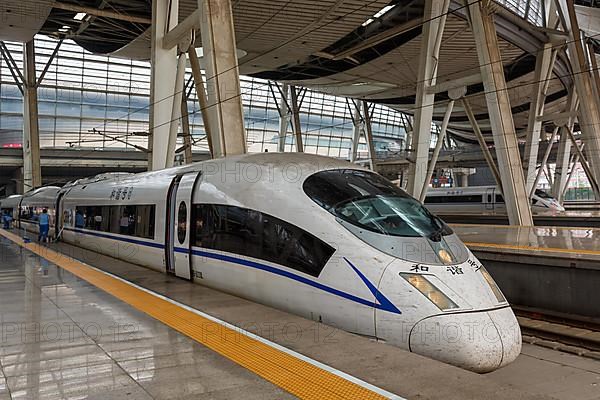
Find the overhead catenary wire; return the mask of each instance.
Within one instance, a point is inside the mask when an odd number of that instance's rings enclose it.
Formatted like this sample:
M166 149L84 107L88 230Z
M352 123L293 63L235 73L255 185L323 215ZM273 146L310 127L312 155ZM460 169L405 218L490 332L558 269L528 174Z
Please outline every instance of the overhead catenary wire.
M112 121L107 121L104 125L105 127L107 123L108 124L119 120L119 118L117 118ZM478 93L472 96L483 95L486 93L484 91L483 93ZM450 13L456 11L456 9L454 9L447 12ZM149 105L142 108L140 109L144 109L152 105L153 104L149 104ZM190 114L193 114L201 110L195 110ZM134 110L133 112L127 114L127 116L137 111L138 110ZM477 3L480 1L475 1L469 4ZM229 100L232 98L227 98L229 99L222 100L225 101ZM525 86L529 83L521 85L521 86ZM157 100L159 101L163 101L166 99L160 99L162 100ZM423 21L423 23L426 23L428 21ZM245 93L240 93L240 95L243 95ZM217 104L212 104L214 105L210 105L210 106L214 106ZM559 45L561 46L565 45L563 44ZM479 66L475 68L479 68L481 66ZM161 126L163 124L161 124L157 126ZM318 29L318 26L317 28L314 29ZM262 55L263 54L259 55L262 56ZM281 44L284 45L286 44ZM507 88L510 89L512 88Z

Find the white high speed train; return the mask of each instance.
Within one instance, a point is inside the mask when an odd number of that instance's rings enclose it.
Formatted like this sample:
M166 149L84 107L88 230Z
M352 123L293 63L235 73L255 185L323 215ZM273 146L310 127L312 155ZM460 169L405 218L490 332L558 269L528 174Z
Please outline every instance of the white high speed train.
M371 337L425 356L481 373L492 371L513 361L521 351L521 335L517 321L505 298L487 271L447 225L402 190L379 175L346 162L319 156L293 153L261 153L219 159L158 171L136 174L104 175L71 183L55 193L56 232L67 242L259 302L355 333ZM41 189L27 197L28 207L38 195L47 207L44 193L53 189Z
M438 213L469 212L473 212L482 213L489 212L502 214L506 213L505 201L502 193L496 186L475 186L471 187L439 188L429 188L424 202L428 209ZM546 212L560 212L565 211L564 207L555 199L542 190L536 188L531 199L531 209L533 213Z

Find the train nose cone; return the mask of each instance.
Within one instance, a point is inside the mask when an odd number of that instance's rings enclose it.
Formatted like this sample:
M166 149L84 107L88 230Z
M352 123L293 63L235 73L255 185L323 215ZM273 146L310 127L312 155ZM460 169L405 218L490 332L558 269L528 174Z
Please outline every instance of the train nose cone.
M439 315L423 319L415 325L410 334L410 351L469 370L480 373L490 372L513 361L521 351L521 336L518 323L511 309L506 308L489 311Z

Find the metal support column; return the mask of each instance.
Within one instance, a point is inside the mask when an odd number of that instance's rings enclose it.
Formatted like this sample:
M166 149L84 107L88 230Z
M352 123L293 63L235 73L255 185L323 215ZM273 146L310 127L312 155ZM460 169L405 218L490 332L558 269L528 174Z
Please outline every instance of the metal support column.
M499 169L509 222L512 225L533 226L533 222L528 195L526 188L513 118L503 68L502 60L499 48L494 19L490 11L479 2L472 2L469 6L470 17L477 50L484 87L486 94L486 99L495 146Z
M211 157L214 157L214 152L212 143L213 133L208 107L208 102L199 61L194 45L192 45L188 50L188 54L198 100L205 132Z
M421 190L419 200L422 202L424 202L431 179L443 144L445 139L447 129L449 122L450 117L453 110L455 100L450 100L447 106L442 124L434 150L431 159L429 163L425 181Z
M150 113L148 147L148 170L162 169L167 165L167 152L169 139L170 123L173 107L173 99L177 67L177 48L164 49L163 44L163 36L178 23L178 0L152 0L151 52Z
M569 129L567 129L567 133L571 141L572 145L576 151L578 156L579 162L584 170L593 191L594 191L596 198L600 198L597 193L600 193L598 182L588 161L584 156L582 148L578 145L572 131ZM589 145L586 150L589 155Z
M367 144L368 149L369 153L369 157L370 167L372 171L376 171L376 158L375 149L372 131L371 118L371 114L368 103L363 100L362 103L364 121L364 125Z
M300 107L298 99L298 92L296 86L292 85L290 87L290 104L292 115L292 124L297 152L303 152L304 150L302 137L300 117Z
M40 187L42 183L40 157L39 127L38 114L38 104L35 53L35 44L33 39L23 45L23 68L24 72L23 81L24 90L23 131L23 182L24 192Z
M187 103L187 99L183 98L181 102L181 115L182 129L184 148L184 163L189 164L193 162L192 155L192 145L193 143L191 134L192 134L189 121L189 115Z
M353 100L352 103L354 105L353 116L353 135L351 144L350 157L350 162L355 162L357 158L358 149L360 141L361 132L363 131L363 121L361 113L360 108Z
M571 167L568 173L564 187L562 189L561 197L563 200L568 189L569 184L572 178L576 168L577 164L579 161L579 152L575 152L574 156L573 154L573 159L571 163ZM581 144L580 150L584 151L585 144Z
M569 170L571 155L571 142L566 129L573 130L575 119L575 115L579 105L577 93L574 87L571 87L567 101L566 109L571 115L564 126L560 126L560 136L556 161L555 174L552 187L552 195L559 203L563 204L563 189L566 184Z
M184 86L186 62L186 53L181 53L178 60L175 84L172 106L171 117L169 128L168 146L166 152L165 165L161 168L169 168L173 166L175 154L178 133L181 116L181 108L182 100L184 97Z
M596 98L600 97L600 72L597 61L593 43L591 41L587 43L587 53L589 60L589 66L590 72L593 78L594 85L592 85L594 90L595 96Z
M449 0L426 0L424 9L422 34L420 56L417 80L417 87L411 147L414 151L414 162L409 166L407 191L415 197L419 196L426 178L431 138L431 126L433 113L435 94L428 91L428 87L436 84L438 58L449 4Z
M236 43L231 4L231 0L198 0L198 6L202 11L200 19L201 33L207 80L208 106L212 108L214 119L211 119L213 132L213 143L214 157L221 157L246 153L247 149L241 93Z
M548 159L555 139L558 133L559 127L555 127L550 138L539 169L529 190L529 198L532 198L535 192L538 183L545 168L546 168Z
M289 91L289 84L284 83L281 88L280 94L279 105L279 126L278 149L279 152L284 152L287 133L290 122L290 111L288 105Z
M474 131L479 144L481 149L483 153L489 168L493 175L496 183L499 189L502 189L502 184L500 174L497 167L493 157L489 149L475 117L468 101L465 97L462 101L465 112L469 120Z
M537 55L533 83L533 98L530 104L527 129L527 138L525 146L525 151L523 155L523 163L526 169L526 187L530 193L535 181L537 177L536 172L540 135L542 128L542 121L539 117L543 115L545 100L550 80L557 52L551 43L545 43L543 48Z
M564 18L562 20L563 26L569 35L568 48L569 61L571 65L576 88L580 100L578 118L581 134L582 141L586 143L586 149L590 156L588 161L590 172L596 181L600 178L600 100L594 94L594 82L589 70L586 65L586 60L583 42L581 32L579 28L573 1L561 0L557 0ZM597 186L594 192L597 199L600 198L600 193Z

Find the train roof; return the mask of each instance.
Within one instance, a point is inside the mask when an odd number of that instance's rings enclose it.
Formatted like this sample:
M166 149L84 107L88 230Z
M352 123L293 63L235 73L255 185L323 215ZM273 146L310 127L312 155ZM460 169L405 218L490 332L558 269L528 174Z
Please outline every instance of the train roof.
M56 198L56 194L62 189L57 186L45 186L33 190L26 193L23 197L21 205L35 204L45 206L50 206L54 204Z
M56 192L62 188L58 186L43 186L32 190L28 192L23 195L24 198L34 196L42 193L49 192Z
M2 208L13 208L18 206L20 201L23 196L18 194L14 194L0 200L0 204Z
M117 181L124 184L137 182L148 179L159 179L192 172L203 171L210 173L221 171L225 173L235 173L237 169L233 168L237 164L249 164L270 167L276 169L299 169L304 176L323 170L339 168L365 170L365 168L351 163L347 161L325 156L301 153L281 153L269 152L267 153L252 153L202 161L187 165L174 167L165 169L134 174L128 173L110 173L97 175L93 177L80 179L69 183L64 188L89 185L96 183L113 183Z

